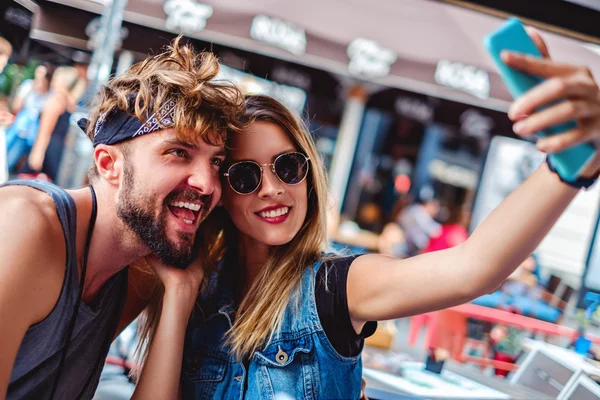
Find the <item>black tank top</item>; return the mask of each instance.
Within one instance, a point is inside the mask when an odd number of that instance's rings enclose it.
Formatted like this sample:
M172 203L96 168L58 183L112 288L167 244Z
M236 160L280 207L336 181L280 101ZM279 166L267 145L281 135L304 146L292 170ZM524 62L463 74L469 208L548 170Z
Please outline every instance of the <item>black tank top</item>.
M67 252L65 274L60 296L52 311L43 321L29 327L20 346L9 383L7 400L23 399L43 400L48 398L54 384L60 359L65 345L68 326L72 318L75 305L79 295L79 276L76 257L76 207L73 199L64 189L49 183L37 181L12 181L0 186L11 185L29 186L48 193L55 202L57 212L63 229ZM55 396L56 400L92 399L97 386L108 350L116 331L126 298L127 290L127 267L108 280L91 304L81 303L69 346L67 356Z

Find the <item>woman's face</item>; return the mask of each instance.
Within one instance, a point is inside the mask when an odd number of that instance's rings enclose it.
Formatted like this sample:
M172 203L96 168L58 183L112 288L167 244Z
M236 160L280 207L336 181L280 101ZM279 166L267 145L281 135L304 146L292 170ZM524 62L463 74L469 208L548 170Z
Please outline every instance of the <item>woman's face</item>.
M44 93L48 91L49 87L49 83L47 77L47 71L48 73L46 66L40 65L35 69L34 74L34 81L33 86L36 91L40 93Z
M281 245L290 242L300 229L305 219L307 210L307 178L298 184L292 185L284 183L272 172L271 166L262 166L262 182L256 191L247 195L240 195L232 189L226 178L223 184L223 204L242 236L242 241L247 241L247 245L260 244L271 246ZM238 161L248 160L253 161L261 165L273 163L276 157L285 153L299 151L290 138L281 127L273 123L265 122L255 122L241 133L235 134L232 140L232 148L229 153L230 160L229 165Z

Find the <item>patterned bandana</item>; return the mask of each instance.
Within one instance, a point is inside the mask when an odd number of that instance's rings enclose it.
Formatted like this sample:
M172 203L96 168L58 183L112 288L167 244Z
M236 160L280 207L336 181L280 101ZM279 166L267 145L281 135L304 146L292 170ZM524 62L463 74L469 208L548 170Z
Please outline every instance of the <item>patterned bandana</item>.
M97 121L94 130L94 135L93 146L100 144L112 145L138 136L154 132L158 130L170 128L174 126L174 117L175 101L170 99L160 107L158 111L153 114L143 122L128 113L121 110L114 110L103 114ZM83 118L78 121L78 125L85 133L89 120Z

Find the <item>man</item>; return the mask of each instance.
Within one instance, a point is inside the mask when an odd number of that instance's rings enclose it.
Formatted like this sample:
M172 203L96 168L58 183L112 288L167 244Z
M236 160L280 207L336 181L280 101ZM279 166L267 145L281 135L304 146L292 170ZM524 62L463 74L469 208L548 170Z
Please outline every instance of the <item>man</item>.
M152 253L166 264L184 268L198 255L196 230L220 198L219 170L225 156L224 143L226 130L239 129L237 117L243 112L243 98L235 87L213 81L220 67L212 54L195 54L190 48L180 45L179 38L165 53L146 59L101 89L91 110L86 130L94 145L94 165L90 171L90 188L65 191L48 183L13 182L0 189L0 355L0 400L28 398L89 399L93 396L109 346L114 337L138 315L150 298L148 282L155 282L148 272L126 266Z

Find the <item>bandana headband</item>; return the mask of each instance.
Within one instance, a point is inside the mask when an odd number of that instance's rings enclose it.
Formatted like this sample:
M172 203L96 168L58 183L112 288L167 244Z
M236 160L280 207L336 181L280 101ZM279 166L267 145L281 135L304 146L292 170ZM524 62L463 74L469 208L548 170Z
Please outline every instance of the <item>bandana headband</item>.
M112 110L101 115L94 128L94 135L93 146L100 144L106 144L111 145L142 135L154 132L158 130L170 128L174 126L175 101L172 98L162 105L158 111L154 113L144 122L124 111L120 110ZM78 122L78 126L85 132L90 121L82 117Z

